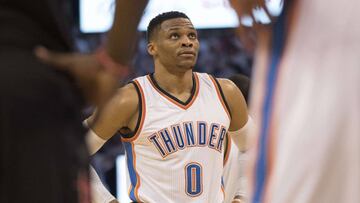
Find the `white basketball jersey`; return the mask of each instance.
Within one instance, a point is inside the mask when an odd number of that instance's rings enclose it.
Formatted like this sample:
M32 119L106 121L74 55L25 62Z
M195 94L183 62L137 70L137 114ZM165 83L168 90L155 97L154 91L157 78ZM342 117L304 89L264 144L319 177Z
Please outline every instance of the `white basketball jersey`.
M141 117L137 132L133 138L124 139L131 185L129 198L136 202L165 203L189 203L193 202L204 203L221 203L224 199L222 184L222 177L224 150L224 141L230 122L230 118L216 80L207 74L193 73L194 85L192 95L187 102L182 102L161 89L151 75L140 77L134 80L142 98Z
M255 167L255 179L251 187L253 191L252 202L289 203L356 203L360 202L360 54L360 0L350 0L343 2L332 0L298 0L286 11L275 26L278 31L273 37L273 52L268 52L264 49L258 50L263 53L258 59L255 73L253 109L258 118L258 124L261 124L259 138L257 146L257 157ZM275 36L288 31L284 38ZM282 53L279 48L286 37ZM264 58L267 63L258 60Z

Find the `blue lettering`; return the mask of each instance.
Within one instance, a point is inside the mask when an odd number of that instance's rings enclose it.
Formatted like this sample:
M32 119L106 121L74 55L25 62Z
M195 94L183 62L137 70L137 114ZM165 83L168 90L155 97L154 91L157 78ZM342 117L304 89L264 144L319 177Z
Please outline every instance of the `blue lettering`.
M149 141L152 142L163 157L166 155L165 151L160 144L158 140L157 134L155 133L153 134L147 139L151 140Z
M206 144L206 131L207 131L206 127L206 123L204 122L199 122L198 125L198 142L200 146L205 146Z
M166 128L161 131L160 130L160 134L165 145L169 153L174 153L172 152L176 151L175 147L172 140L171 139L167 128Z
M172 126L172 131L175 138L176 143L179 148L182 149L183 149L185 144L184 143L183 135L179 125L175 125L177 126Z
M216 140L216 134L217 136L216 132L219 128L219 125L214 123L213 123L210 128L211 128L210 132L209 141L209 146L213 148L215 147L215 143L213 143L215 137Z
M184 123L184 128L186 136L187 146L195 146L195 140L193 132L193 127L192 123Z

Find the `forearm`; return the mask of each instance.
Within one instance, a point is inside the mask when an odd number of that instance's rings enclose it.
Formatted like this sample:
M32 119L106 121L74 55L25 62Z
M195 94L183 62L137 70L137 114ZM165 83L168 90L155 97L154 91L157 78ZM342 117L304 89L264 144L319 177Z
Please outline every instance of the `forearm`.
M83 126L87 128L88 128L88 132L86 133L85 140L90 155L94 155L105 143L108 140L103 139L98 135L90 128L89 122L90 120L90 123L93 118L92 116L87 119L83 121Z
M92 155L96 153L105 143L107 140L102 139L101 137L96 134L93 130L89 128L88 132L87 133L85 138L86 142L89 152L90 155Z
M131 59L133 53L134 45L136 41L137 35L137 27L142 15L148 0L138 0L134 1L128 0L116 0L116 5L115 12L114 21L113 25L108 34L106 43L105 48L109 56L115 61L121 64L127 65Z
M245 125L240 129L236 131L229 131L229 136L230 134L231 138L236 145L239 149L239 150L243 152L247 150L248 149L248 145L247 141L249 138L254 132L256 127L251 117L249 116L248 115L248 119Z

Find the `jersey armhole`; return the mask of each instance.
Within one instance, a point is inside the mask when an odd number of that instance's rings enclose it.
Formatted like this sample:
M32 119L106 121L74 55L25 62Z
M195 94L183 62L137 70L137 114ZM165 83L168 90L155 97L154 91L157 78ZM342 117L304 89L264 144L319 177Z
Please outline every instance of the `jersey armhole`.
M218 81L214 76L209 74L209 76L215 87L218 95L218 97L226 113L228 114L229 118L230 120L231 118L231 112L228 104L225 98L224 94L220 85Z
M139 99L138 106L139 109L138 114L139 114L138 117L136 126L133 132L128 133L124 134L119 131L119 132L121 136L121 140L124 142L131 142L135 140L139 135L143 125L145 117L145 100L143 91L139 83L135 80L130 82L130 83L134 85L135 88L138 95L138 101Z
M229 133L226 133L226 139L225 146L224 159L223 166L225 166L228 160L231 149L231 143L232 141L230 136Z

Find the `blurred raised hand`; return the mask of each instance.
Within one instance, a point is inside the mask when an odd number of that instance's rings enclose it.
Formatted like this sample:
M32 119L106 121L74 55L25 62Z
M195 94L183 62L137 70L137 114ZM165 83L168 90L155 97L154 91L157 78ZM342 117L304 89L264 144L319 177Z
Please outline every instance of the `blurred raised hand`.
M73 76L85 99L89 104L94 105L101 107L113 94L117 88L119 79L115 75L108 71L99 63L94 54L68 53L62 53L51 51L43 47L38 47L34 50L36 55L41 61L58 69L67 72Z
M236 12L238 16L240 22L239 26L236 30L238 36L244 48L249 54L253 54L257 43L259 31L264 31L262 30L267 28L264 26L264 22L268 21L268 24L272 20L267 9L266 4L267 0L230 0L229 2Z
M115 0L115 10L114 21L105 41L102 54L107 59L101 60L94 54L68 53L60 53L49 50L43 47L38 47L35 49L35 53L38 58L45 63L67 72L73 76L82 92L84 97L89 104L96 105L98 109L102 107L114 93L117 87L122 74L127 72L127 66L133 55L134 45L137 39L137 27L148 1L149 0L139 0L135 1L127 0Z

